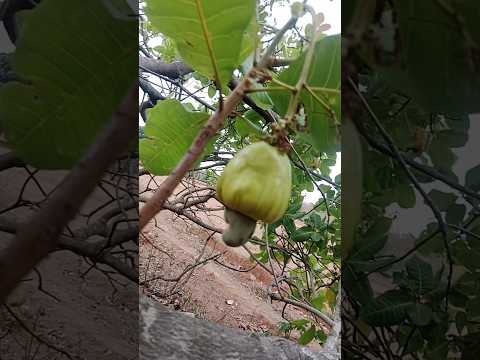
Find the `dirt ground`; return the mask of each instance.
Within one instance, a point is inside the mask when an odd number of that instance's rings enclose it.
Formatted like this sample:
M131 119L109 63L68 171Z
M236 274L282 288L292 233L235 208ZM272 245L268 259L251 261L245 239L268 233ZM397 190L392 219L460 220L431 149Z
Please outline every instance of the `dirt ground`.
M7 301L7 307L0 305L0 360L64 360L70 358L58 351L65 351L73 360L129 360L138 358L138 286L118 275L112 275L113 280L91 267L83 258L68 251L59 251L53 253L37 267L38 272L31 272ZM28 174L22 167L0 172L0 209L4 209L15 202ZM66 173L57 171L42 171L35 175L46 191L51 191ZM32 212L28 206L18 210L1 214L2 219L6 216L11 220L24 221ZM34 201L43 198L33 180L27 186L24 198ZM90 197L82 211L93 208L104 201L104 194L97 192ZM0 252L12 240L12 236L0 231Z
M129 285L124 281L116 285L117 292L102 274L92 271L82 279L82 275L89 267L84 260L75 255L64 252L52 256L37 268L42 276L43 288L48 294L38 291L35 273L30 275L30 280L21 285L7 303L9 307L35 335L27 333L5 308L0 309L0 360L36 359L62 360L68 358L49 346L66 351L74 360L115 359L128 360L138 358L138 296L137 287ZM43 340L50 345L42 344Z
M247 251L242 248L231 248L224 245L219 234L215 234L190 221L185 219L170 211L164 210L157 215L155 219L144 231L140 241L140 281L147 281L144 291L161 302L177 310L190 313L194 316L230 327L275 335L282 335L277 328L282 320L283 303L269 301L268 290L275 290L275 282L272 276L260 266L256 266ZM226 227L220 203L211 198L205 206L219 210L209 213L198 213L198 218L210 226L222 229ZM170 280L176 279L191 265L222 252L226 252L216 262L212 260L201 264L190 275L186 274L179 283ZM289 306L283 311L286 318L292 320L308 316L303 310ZM140 181L141 190L145 189L149 177L145 176ZM249 243L248 247L252 253L258 252L258 247ZM184 187L179 186L175 192L181 191ZM161 177L156 183L161 183ZM299 334L293 334L294 339Z

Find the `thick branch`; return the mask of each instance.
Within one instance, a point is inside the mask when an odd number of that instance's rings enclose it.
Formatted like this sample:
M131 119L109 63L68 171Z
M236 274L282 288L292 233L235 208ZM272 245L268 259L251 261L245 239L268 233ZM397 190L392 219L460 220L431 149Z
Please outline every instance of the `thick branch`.
M182 62L166 63L160 60L148 58L140 56L139 59L139 65L149 71L169 77L171 79L177 79L194 71L192 68Z
M166 63L159 59L149 58L141 56L139 58L139 65L149 71L168 77L172 79L177 79L194 71L191 67L186 64L182 62ZM267 63L268 67L281 67L290 65L295 59L270 58Z
M138 227L133 227L135 228L116 231L111 239L105 238L101 240L93 242L86 242L84 238L60 236L57 241L57 250L67 250L81 256L90 258L94 262L108 265L121 274L134 282L138 283L138 273L136 269L129 266L124 262L110 254L106 248L108 246L113 247L138 238ZM16 234L20 226L16 223L0 217L0 231L12 234Z
M157 59L155 59L140 57L139 64L140 68L157 75L161 75L174 80L182 76L194 71L184 63L178 62L169 64ZM164 99L155 88L142 78L140 82L142 89L149 94L152 104L148 104L142 105L142 111L155 105L158 100L164 100ZM249 106L269 123L273 123L275 120L269 112L259 107L248 95L244 95L243 100ZM272 59L268 66L286 66L290 64L292 60ZM238 80L232 79L228 85L232 91L238 84ZM193 95L186 89L182 89L190 96ZM215 109L202 102L202 104L215 111ZM193 97L198 101L200 99ZM149 84L147 89L147 85L145 83Z
M138 135L137 131L138 125L135 114L138 108L138 84L134 85L129 91L119 108L113 115L108 125L88 151L87 155L74 167L51 197L45 207L33 216L31 220L21 227L15 239L0 257L0 302L4 301L9 294L23 277L39 262L44 258L56 247L58 238L62 230L75 215L88 196L93 190L107 169L120 153L128 150L131 139Z

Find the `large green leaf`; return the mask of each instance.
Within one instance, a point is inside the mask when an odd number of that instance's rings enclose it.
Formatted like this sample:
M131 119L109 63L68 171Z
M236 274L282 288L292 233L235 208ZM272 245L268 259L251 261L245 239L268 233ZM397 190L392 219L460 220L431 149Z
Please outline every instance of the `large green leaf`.
M388 232L390 228L392 223L392 219L385 217L379 219L361 236L356 236L354 246L351 256L352 260L360 260L371 259L373 255L374 255L382 249L383 249L387 241L388 237Z
M359 304L363 307L370 302L373 296L373 290L368 278L360 274L356 273L354 269L354 265L352 266L351 262L352 261L348 260L342 264L342 282L345 289L348 289L349 294L355 302Z
M147 0L146 13L153 26L153 28L174 40L180 54L185 62L204 75L212 79L217 79L224 89L230 79L234 70L244 59L250 51L243 41L244 36L251 38L256 26L251 22L255 14L256 0L231 0L227 1L209 0Z
M164 100L157 104L154 108L150 109L147 123L144 130L145 138L141 139L139 144L140 154L140 158L147 170L154 175L168 175L175 167L187 152L196 136L206 123L209 117L208 113L200 112L193 112L189 111L179 102L175 100ZM208 146L205 152L211 151L211 146Z
M467 20L462 28L457 21L456 14L452 15L442 7L441 1L429 0L420 1L412 0L396 0L395 5L399 22L399 27L402 44L402 63L406 69L403 79L408 79L414 91L412 95L430 111L457 114L476 112L480 109L478 99L480 95L480 77L474 66L475 59L468 52L467 41L464 34L468 33L472 35L477 44L480 37L480 27L478 21L479 9L477 0L455 1L457 14Z
M429 292L434 289L436 285L434 281L434 277L433 273L432 266L419 258L415 256L407 261L406 265L406 269L409 276L409 280L414 284L413 289L416 294L421 295L425 294Z
M373 300L360 310L360 316L364 321L373 326L391 326L400 324L405 318L409 310L415 305L414 299L401 290L391 290Z
M466 186L475 191L480 191L480 165L478 165L468 170L465 181L466 182Z
M108 120L138 75L135 70L137 66L137 19L126 20L113 16L101 1L91 0L68 2L60 0L47 0L42 2L25 16L13 61L14 70L22 82L9 82L0 89L0 118L9 144L23 161L40 168L68 168L75 164L92 142L99 131Z
M410 184L406 183L399 183L394 190L396 199L399 206L403 208L411 208L415 206L416 202L416 195L414 189Z
M448 210L451 205L456 201L457 197L455 194L451 193L444 192L436 189L432 189L428 194L428 195L431 199L435 203L439 210L444 211Z
M416 304L410 307L407 311L409 317L414 324L418 326L425 326L429 324L432 319L433 311L432 313L432 308L427 305L422 304L420 303L416 303Z
M307 80L307 85L314 90L315 95L325 101L333 110L338 121L341 119L341 98L340 94L341 78L341 35L333 35L321 39L316 45L314 54L309 74ZM320 152L330 152L335 151L337 135L337 130L335 122L319 101L306 90L302 90L301 98L306 110L307 120L310 132L310 140ZM292 86L296 85L300 77L305 59L305 53L286 69L279 77L279 80ZM279 92L275 91L270 95L275 104L277 110L282 117L287 111L291 94L287 92ZM331 90L329 93L318 89L323 88Z

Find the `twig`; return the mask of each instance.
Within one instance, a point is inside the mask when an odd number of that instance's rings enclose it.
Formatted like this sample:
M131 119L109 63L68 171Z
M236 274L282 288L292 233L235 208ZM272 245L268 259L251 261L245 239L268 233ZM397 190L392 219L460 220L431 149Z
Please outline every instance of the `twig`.
M449 264L449 270L448 281L445 299L445 304L446 310L448 310L449 296L453 273L453 260L447 237L447 227L440 211L434 202L428 195L418 181L415 176L407 165L403 157L394 142L381 123L365 98L356 85L352 78L348 77L348 82L361 101L363 106L367 111L374 122L382 137L405 172L408 177L420 194L433 213L438 223L439 229L443 239L447 257Z
M41 338L36 334L25 324L23 320L19 318L17 314L6 304L3 304L3 305L7 311L23 329L40 343L44 344L46 346L51 349L55 350L56 352L60 353L70 359L74 359L73 358L70 354L63 350L49 343Z
M308 311L322 319L322 320L330 326L334 326L335 322L332 319L315 308L312 307L307 304L291 299L285 298L273 293L269 293L269 296L274 300L281 301L304 309Z

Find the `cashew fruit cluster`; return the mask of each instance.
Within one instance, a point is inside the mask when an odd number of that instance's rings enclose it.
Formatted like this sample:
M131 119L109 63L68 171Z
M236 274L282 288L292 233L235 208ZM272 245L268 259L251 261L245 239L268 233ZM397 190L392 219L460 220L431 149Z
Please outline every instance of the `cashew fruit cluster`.
M261 141L247 146L238 152L225 168L217 184L217 195L219 199L225 206L225 219L230 227L223 233L223 241L230 246L240 246L247 242L255 229L256 221L260 220L266 223L274 223L282 217L287 209L291 195L291 166L287 155L281 152L275 147L265 142Z

